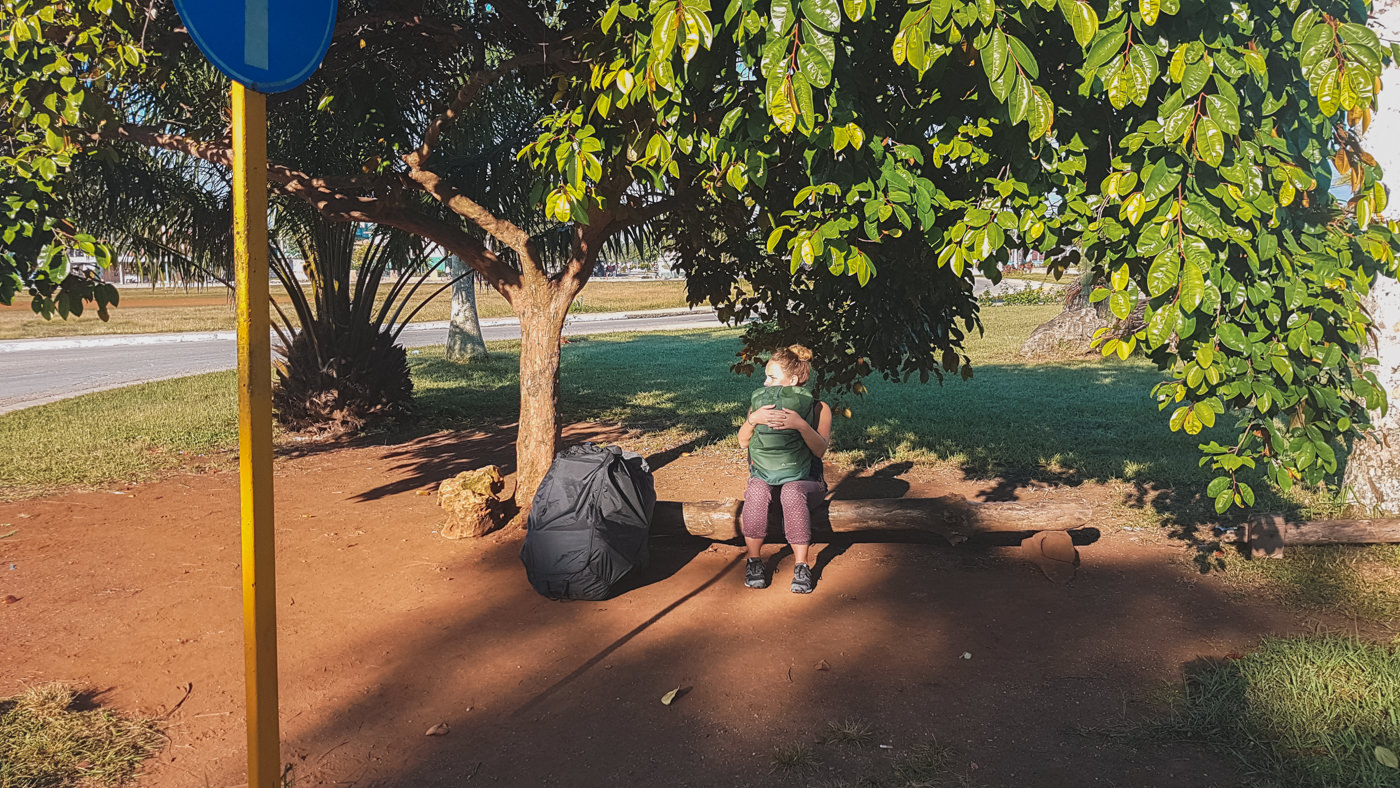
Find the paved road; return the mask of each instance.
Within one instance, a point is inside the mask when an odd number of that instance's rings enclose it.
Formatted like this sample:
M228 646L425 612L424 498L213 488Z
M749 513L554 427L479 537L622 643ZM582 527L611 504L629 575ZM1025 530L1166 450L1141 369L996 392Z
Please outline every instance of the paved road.
M232 332L205 332L184 334L99 336L32 340L0 341L0 414L84 394L140 383L235 368L236 350ZM689 314L643 315L583 315L571 320L564 333L573 335L630 331L657 331L720 326L712 311L697 310ZM412 324L399 338L406 347L445 344L447 323ZM483 320L483 332L487 340L519 338L518 323L512 320ZM1005 280L994 289L998 292L1012 291L1034 284L1025 280ZM979 295L992 288L989 282L978 277L974 290Z
M78 395L139 383L235 368L236 346L228 331L187 335L90 337L48 341L21 340L0 343L0 414ZM565 333L569 335L632 331L657 331L721 326L712 312L698 310L692 314L670 314L666 316L575 320L566 325ZM446 323L413 324L402 333L399 340L408 348L446 343ZM487 340L519 338L518 322L486 321L482 331ZM65 346L79 343L92 343L77 347Z

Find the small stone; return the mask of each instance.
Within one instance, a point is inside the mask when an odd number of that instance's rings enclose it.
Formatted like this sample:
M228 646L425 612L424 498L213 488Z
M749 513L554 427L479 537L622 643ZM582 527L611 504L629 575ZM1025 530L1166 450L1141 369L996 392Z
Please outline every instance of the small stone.
M446 722L442 722L431 727L425 732L425 736L442 736L448 734L450 729Z

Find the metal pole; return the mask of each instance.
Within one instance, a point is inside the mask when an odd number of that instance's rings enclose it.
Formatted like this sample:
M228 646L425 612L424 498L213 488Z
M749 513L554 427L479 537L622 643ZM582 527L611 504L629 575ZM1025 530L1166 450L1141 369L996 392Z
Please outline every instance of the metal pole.
M266 176L266 126L265 95L233 82L232 90L234 237L237 296L240 473L245 674L246 679L249 788L278 788L280 776L276 632L276 597L273 508L268 246Z

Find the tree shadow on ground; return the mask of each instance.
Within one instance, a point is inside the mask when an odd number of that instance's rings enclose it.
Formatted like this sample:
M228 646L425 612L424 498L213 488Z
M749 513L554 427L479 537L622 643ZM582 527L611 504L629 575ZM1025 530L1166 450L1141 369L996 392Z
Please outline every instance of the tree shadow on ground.
M967 479L990 483L977 497L986 501L1015 501L1031 491L1093 483L1123 484L1122 506L1149 513L1170 536L1194 542L1200 549L1202 570L1220 564L1212 557L1223 546L1213 526L1235 524L1219 520L1203 494L1212 474L1199 466L1197 444L1214 439L1227 444L1236 437L1229 418L1196 436L1168 431L1167 413L1158 409L1149 392L1163 374L1144 361L1095 360L1039 364L995 363L978 366L971 381L951 380L942 385L870 381L867 396L828 397L840 412L849 406L852 418L838 417L833 430L833 459L857 467L928 462L955 466ZM564 348L560 405L565 422L589 421L622 425L636 434L664 436L660 445L643 450L655 470L685 453L732 443L757 380L734 375L728 368L740 341L733 330L670 335L631 335L587 338ZM430 423L446 426L513 419L518 409L513 355L499 354L483 367L433 360L414 360L420 408ZM1257 509L1295 515L1300 507L1259 482ZM872 480L863 495L883 495Z
M1166 562L1105 555L1072 587L1056 586L997 554L927 545L863 550L859 562L831 569L815 596L790 595L781 583L760 592L741 587L742 550L685 558L675 575L604 603L553 603L536 596L520 579L512 545L501 544L450 572L475 575L479 594L464 608L458 598L425 598L414 616L386 620L361 640L319 643L306 668L343 661L343 654L375 653L350 692L318 697L314 713L289 722L284 754L305 769L298 777L324 783L357 779L381 787L461 785L467 777L513 785L792 785L795 778L772 767L776 746L819 740L828 721L864 721L887 750L818 744L819 776L831 782L881 778L924 742L950 742L961 761L980 763L975 785L1114 784L1158 786L1239 784L1229 762L1196 748L1134 750L1082 731L1157 712L1142 699L1209 643L1210 655L1248 648L1259 634L1289 629L1292 619L1267 605L1235 606L1212 583L1181 584L1180 569ZM421 730L442 719L453 726L449 737L424 739ZM660 699L676 687L691 690L668 706ZM289 694L304 692L296 675L288 675ZM395 753L382 763L375 747Z

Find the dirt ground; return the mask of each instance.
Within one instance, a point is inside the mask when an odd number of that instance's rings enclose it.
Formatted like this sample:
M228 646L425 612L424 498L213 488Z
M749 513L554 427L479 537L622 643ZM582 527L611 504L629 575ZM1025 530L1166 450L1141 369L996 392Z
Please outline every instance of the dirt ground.
M951 774L977 786L1228 786L1242 783L1229 760L1199 748L1122 744L1090 730L1146 714L1154 697L1193 661L1249 650L1262 634L1304 631L1310 623L1280 607L1231 599L1216 576L1195 573L1179 545L1103 523L1072 584L1053 585L1012 548L950 547L938 541L858 541L819 546L815 594L790 594L791 554L775 547L777 583L761 592L742 587L742 548L679 537L653 539L653 565L623 594L603 603L550 602L531 591L518 558L521 532L498 533L477 541L448 541L436 535L435 484L460 470L512 460L511 430L428 435L405 443L300 452L277 463L277 532L283 758L294 786L782 786L879 780L888 785L919 747L935 741L951 753ZM217 471L138 486L0 504L0 559L0 621L0 696L55 679L94 689L105 707L167 718L170 743L138 780L146 788L224 787L245 784L237 476ZM739 455L672 451L653 458L661 499L706 500L741 496L745 470ZM827 472L839 497L987 496L996 485L925 471L878 470L848 477L834 467ZM819 743L829 721L864 721L874 736L866 747ZM1114 508L1107 489L1021 489L1014 497L1087 498L1107 512ZM801 772L777 768L774 752L793 743L809 744L812 764ZM578 425L567 440L616 438L604 426ZM428 728L446 722L448 735L426 736ZM669 707L660 698L676 687L682 691Z

